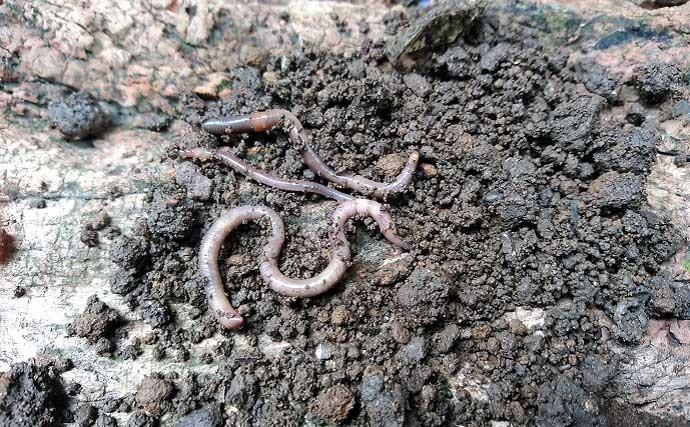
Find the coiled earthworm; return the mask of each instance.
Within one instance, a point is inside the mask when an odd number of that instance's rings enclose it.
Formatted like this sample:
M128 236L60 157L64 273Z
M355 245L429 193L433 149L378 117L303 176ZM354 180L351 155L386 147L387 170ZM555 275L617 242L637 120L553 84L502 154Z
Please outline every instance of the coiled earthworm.
M357 175L339 175L320 158L309 144L309 140L300 121L289 111L281 109L270 110L243 115L236 115L225 118L211 119L202 123L202 128L210 133L218 135L268 131L278 125L282 124L292 142L300 152L306 165L321 177L339 186L347 188L375 198L385 198L392 194L400 192L410 183L419 160L419 153L415 151L410 156L406 165L395 180L389 183L382 183Z
M196 158L202 160L214 159L227 165L237 172L242 174L261 183L275 188L289 191L306 192L314 193L340 201L353 200L354 197L318 183L301 180L295 180L277 177L252 166L238 157L227 148L222 148L217 150L205 148L192 148L194 149L182 150L178 153L181 158Z
M351 253L344 226L348 219L357 214L366 214L376 221L383 235L392 243L408 251L411 246L396 234L390 217L376 201L362 199L355 199L343 202L332 214L332 256L328 266L319 274L309 279L293 279L282 274L278 266L278 257L283 246L285 228L282 220L274 210L263 206L242 206L230 210L216 220L202 239L198 260L200 273L205 279L205 289L210 307L223 326L230 329L240 328L244 321L239 312L232 307L225 294L217 262L221 246L229 233L242 223L266 217L271 221L271 232L263 248L263 253L260 259L260 272L262 277L274 291L286 296L295 297L311 297L324 293L334 286L344 275L351 257Z

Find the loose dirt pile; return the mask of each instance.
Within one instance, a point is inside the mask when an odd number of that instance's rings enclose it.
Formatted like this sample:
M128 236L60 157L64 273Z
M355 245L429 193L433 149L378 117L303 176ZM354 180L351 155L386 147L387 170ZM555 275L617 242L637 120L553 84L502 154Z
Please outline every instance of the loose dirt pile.
M199 406L221 403L235 407L231 422L259 425L297 424L306 419L357 425L437 425L506 419L552 426L569 417L578 425L606 425L602 404L608 381L616 375L616 361L609 353L609 340L633 344L641 340L648 317L657 314L650 302L662 263L675 253L682 241L665 219L646 211L643 188L660 139L655 128L644 121L616 122L600 120L608 100L585 89L588 78L615 83L605 91L617 91L616 78L568 67L568 50L548 51L524 34L503 34L487 21L477 35L432 58L433 65L422 74L395 71L385 60L383 46L373 43L364 46L361 56L347 59L308 53L271 60L262 68L235 68L232 96L219 102L204 102L186 95L186 120L197 125L202 119L271 108L289 108L303 121L320 155L336 168L381 180L397 174L409 149L420 149L424 161L408 194L388 202L401 234L416 244L410 255L398 257L369 224L353 236L356 250L370 249L356 260L349 277L327 296L296 302L279 297L262 283L255 263L263 228L247 225L229 240L222 260L229 296L249 322L240 334L249 340L249 348L232 349L233 332L222 332L229 338L208 358L221 365L220 375L198 392L169 395L179 416ZM138 238L125 238L115 256L130 279L114 283L114 290L131 289L128 298L157 329L160 356L184 357L189 347L219 330L206 307L196 269L195 246L204 227L227 207L255 202L275 208L288 222L288 241L281 262L285 273L302 278L318 273L326 264L327 214L334 206L314 196L283 193L257 185L219 165L204 164L199 172L184 165L179 188L161 189L154 195L154 209ZM316 179L280 132L219 142L232 145L259 166L285 177ZM197 308L197 326L183 331L175 322L169 302L185 302ZM262 354L260 336L290 344L277 354ZM219 143L200 131L179 144L186 147ZM541 314L539 332L512 313L516 311ZM660 92L641 73L646 98ZM201 380L189 379L175 386L187 390Z
M410 148L421 151L422 163L409 192L387 202L401 236L415 243L414 251L402 256L382 239L370 221L357 221L351 239L356 255L348 277L327 295L307 300L287 300L268 289L259 277L257 258L265 230L257 224L240 227L228 241L220 262L228 294L248 322L240 332L222 331L207 309L196 262L196 249L204 229L228 207L252 203L269 205L286 219L287 239L281 269L290 276L307 277L320 272L328 260L328 220L335 203L313 195L285 193L258 185L220 165L179 163L177 185L154 191L149 219L136 230L124 230L111 253L121 269L111 286L153 326L155 354L161 358L189 359L189 348L221 331L225 339L199 362L219 364L218 375L178 378L150 377L121 406L135 413L129 425L150 425L150 416L170 415L182 425L220 426L222 412L230 425L302 425L305 421L343 425L485 425L491 420L510 420L520 425L616 425L612 409L606 410L607 386L618 368L609 343L634 344L642 339L648 318L686 309L690 296L672 292L673 280L661 274L662 266L683 243L668 221L646 210L644 188L661 137L643 115L630 115L625 123L601 119L623 83L599 69L568 65L569 50L546 50L528 33L499 29L488 16L476 32L430 59L422 71L396 71L387 61L383 44L367 42L358 57L345 58L309 52L269 60L260 67L234 68L231 96L216 103L184 94L185 120L195 125L207 118L279 107L293 111L305 126L318 153L336 169L383 181L397 174ZM179 143L180 147L231 145L258 166L285 177L316 180L282 132L218 140L198 130ZM656 102L680 81L676 68L657 66L638 72L643 99ZM193 327L182 327L172 303L183 303L194 319ZM652 303L671 291L673 305ZM83 332L98 342L103 328ZM178 162L173 149L166 161Z

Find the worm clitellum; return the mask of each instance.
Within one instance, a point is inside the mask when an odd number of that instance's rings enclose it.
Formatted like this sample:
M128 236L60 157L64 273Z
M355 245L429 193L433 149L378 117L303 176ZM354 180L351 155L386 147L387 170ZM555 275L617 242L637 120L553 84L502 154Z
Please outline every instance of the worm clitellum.
M406 165L395 180L389 183L382 183L357 175L339 175L320 158L309 144L309 139L301 123L291 112L281 109L273 109L246 115L238 115L225 118L211 119L202 123L202 128L211 134L222 135L267 131L282 124L291 141L300 152L306 165L321 177L339 186L350 189L375 198L384 199L389 195L401 192L411 181L419 160L419 152L413 152L410 156Z
M310 297L324 293L336 284L344 275L351 257L351 253L344 226L348 219L357 214L366 214L376 221L381 231L390 242L406 250L410 249L410 245L399 237L394 231L391 218L376 201L362 199L346 200L339 205L332 215L333 227L331 240L332 254L329 264L320 274L308 279L298 279L290 278L282 274L278 266L278 257L283 246L285 228L282 220L274 210L263 206L242 206L230 210L216 220L202 239L198 260L200 273L205 280L205 288L209 304L214 314L225 327L231 329L239 328L243 323L243 318L230 304L224 292L217 261L220 249L227 235L240 224L266 216L271 221L271 232L263 248L263 253L260 259L260 272L262 277L274 291L286 296L297 297Z

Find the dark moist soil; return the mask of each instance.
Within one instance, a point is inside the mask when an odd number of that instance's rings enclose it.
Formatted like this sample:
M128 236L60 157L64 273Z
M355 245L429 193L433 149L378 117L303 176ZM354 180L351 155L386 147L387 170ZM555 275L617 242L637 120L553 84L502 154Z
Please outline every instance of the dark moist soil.
M623 83L590 67L566 67L569 51L544 49L527 30L501 29L487 16L476 34L433 56L420 74L396 71L385 59L383 45L368 41L352 59L308 52L269 60L264 68L236 67L230 98L208 103L188 94L183 95L184 119L196 126L205 118L276 108L288 108L300 118L320 155L336 169L381 180L392 179L411 148L421 151L422 163L408 192L387 202L400 234L415 244L410 256L392 259L397 253L367 221L355 221L350 238L356 255L348 276L329 294L306 300L282 298L261 282L256 261L266 224L241 226L228 241L220 262L228 293L247 321L242 331L222 331L207 309L195 258L201 234L220 213L230 207L253 203L273 207L287 222L287 240L281 259L284 273L301 278L318 273L328 262L328 217L336 205L317 196L282 192L256 184L218 164L179 164L172 149L168 161L178 165L178 184L155 190L147 220L117 239L112 254L120 269L111 286L154 327L153 351L157 358L187 360L194 345L220 332L223 339L216 349L194 362L218 364L218 375L187 377L147 377L127 406L135 413L129 425L145 425L166 413L182 425L216 426L221 413L229 425L304 425L395 426L488 425L490 420L508 420L520 425L561 426L612 426L621 408L607 409L611 396L608 386L617 373L618 360L610 351L611 344L632 346L640 341L648 318L687 310L690 296L675 292L673 280L661 274L662 266L683 243L668 220L648 211L644 188L660 137L639 111L632 123L599 119ZM231 145L258 166L282 176L316 180L281 131L217 140L197 128L178 143L180 147ZM543 331L537 333L506 314L519 309L544 311ZM667 91L643 75L638 82L650 103ZM291 346L270 356L259 350L262 335ZM673 306L650 302L657 293L672 295ZM177 322L182 310L195 319L192 329Z
M76 92L62 99L51 102L48 107L48 114L51 121L56 128L68 139L84 139L90 137L96 136L104 131L108 125L108 117L95 98L86 92Z
M45 427L57 425L62 422L67 400L60 379L60 374L71 368L71 363L66 360L58 360L37 358L29 361L15 364L7 372L0 374L0 426L7 427Z

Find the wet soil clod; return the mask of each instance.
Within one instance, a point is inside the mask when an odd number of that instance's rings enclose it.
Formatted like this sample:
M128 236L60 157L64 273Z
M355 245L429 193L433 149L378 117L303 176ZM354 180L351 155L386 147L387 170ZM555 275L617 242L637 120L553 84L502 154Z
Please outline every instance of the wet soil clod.
M108 124L108 117L105 111L101 107L93 96L85 92L76 92L63 99L51 102L48 107L48 114L53 124L63 135L69 139L83 139L97 136L107 128Z

